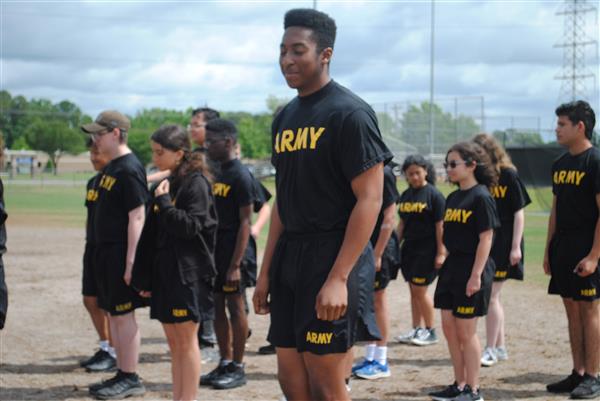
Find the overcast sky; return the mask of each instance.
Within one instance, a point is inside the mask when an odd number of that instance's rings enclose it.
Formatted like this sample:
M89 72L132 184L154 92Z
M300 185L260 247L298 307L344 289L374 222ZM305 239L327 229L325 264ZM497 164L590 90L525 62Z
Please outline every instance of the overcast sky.
M165 2L138 1L100 2L35 2L1 0L1 59L0 82L2 89L31 98L48 98L55 102L65 99L75 102L87 113L94 116L103 109L115 108L131 114L143 108L156 107L178 109L207 105L222 110L264 111L268 94L291 98L296 94L286 86L278 68L278 47L282 34L283 15L288 8L313 6L313 1L289 2ZM454 107L451 98L458 97L460 111L475 113L483 96L487 116L513 116L527 124L540 117L544 128L551 128L553 109L559 101L560 82L553 78L561 73L563 50L552 47L563 40L563 18L554 14L561 9L562 1L437 1L435 10L436 26L435 57L435 96L451 111ZM376 1L332 2L318 1L318 8L336 19L338 33L331 73L334 78L357 93L370 103L420 101L429 99L430 33L430 1ZM590 48L587 61L592 71L599 75L596 49ZM590 18L588 34L597 35L597 20ZM597 110L597 95L590 80L589 96Z

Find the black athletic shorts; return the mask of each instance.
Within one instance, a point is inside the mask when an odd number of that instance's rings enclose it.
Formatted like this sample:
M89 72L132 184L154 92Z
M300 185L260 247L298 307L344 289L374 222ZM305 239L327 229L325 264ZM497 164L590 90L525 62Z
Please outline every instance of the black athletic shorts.
M102 244L97 244L94 257L96 262L94 267L98 292L98 306L113 315L123 315L147 304L134 289L127 285L124 280L125 267L126 263L127 243L104 243Z
M345 315L337 321L326 321L317 319L315 308L316 297L324 284L339 252L344 236L343 232L300 235L283 233L276 246L270 270L270 297L271 323L267 340L276 347L295 348L300 352L310 352L318 355L337 353L345 353L357 340L374 341L379 339L379 332L375 320L373 302L374 260L372 248L369 243L362 253L348 278L348 307Z
M485 316L487 313L492 287L494 271L494 259L488 258L481 277L481 290L469 297L466 296L466 286L471 273L473 264L475 259L475 255L454 255L450 254L441 268L434 296L434 304L435 308L446 310L452 310L453 315L458 318L472 318L480 316Z
M374 287L373 287L375 291L379 291L384 290L388 286L391 279L391 276L390 272L393 268L394 264L396 264L397 257L396 256L397 252L389 245L392 241L391 238L386 247L382 256L381 269L375 273ZM397 245L397 242L394 243Z
M82 296L97 297L98 292L97 288L94 265L95 247L92 243L86 242L83 257L82 287Z
M432 237L419 240L405 240L402 245L401 256L401 269L404 279L411 284L419 286L429 286L435 279L438 272L435 268L435 257L437 253L437 245L435 237Z
M257 249L256 242L253 236L250 236L243 260L241 273L244 277L243 278L245 287L253 287L256 285L257 273Z
M191 320L195 322L210 320L214 319L214 305L211 280L201 278L188 284L183 284L175 258L172 252L165 248L158 251L154 262L153 271L151 306L150 317L164 323L179 323Z
M220 230L217 234L217 239L215 251L215 259L217 274L215 281L214 292L216 293L231 294L241 294L244 292L247 285L247 274L244 272L245 268L243 260L240 269L240 285L233 287L226 285L227 279L227 274L235 248L237 235L237 231L226 231Z
M510 254L512 247L512 242L513 228L512 221L508 222L503 221L501 227L495 230L494 243L490 255L494 260L496 268L494 279L494 281L504 281L508 279L524 280L524 243L522 239L521 243L521 252L523 256L520 262L512 267L510 264Z
M563 298L569 298L578 301L593 301L600 298L600 273L597 268L590 276L585 277L581 277L573 272L579 262L586 256L587 256L593 245L594 233L562 232L557 232L553 237L549 245L549 259L551 274L551 279L549 284L548 293L559 295Z

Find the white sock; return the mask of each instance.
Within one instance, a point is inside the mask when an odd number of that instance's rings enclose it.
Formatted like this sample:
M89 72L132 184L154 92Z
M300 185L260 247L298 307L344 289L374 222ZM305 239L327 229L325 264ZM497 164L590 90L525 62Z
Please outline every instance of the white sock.
M116 359L116 352L114 348L114 347L109 346L107 351L112 358Z
M373 361L375 356L376 344L367 344L365 348L365 359L368 361Z
M229 360L222 359L219 364L221 366L226 366L230 364L233 361Z
M100 342L99 340L99 348L104 351L107 352L108 352L109 346L110 348L109 342L105 340L101 340Z
M380 365L386 365L387 361L387 346L377 346L376 348L374 360L375 358Z

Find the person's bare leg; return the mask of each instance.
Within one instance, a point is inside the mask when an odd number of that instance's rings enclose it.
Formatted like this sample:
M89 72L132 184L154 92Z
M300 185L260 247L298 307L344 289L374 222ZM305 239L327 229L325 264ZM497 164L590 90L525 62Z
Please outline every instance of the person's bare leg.
M108 341L110 344L110 332L107 314L104 310L99 307L97 303L97 297L87 296L83 296L83 302L85 307L89 314L100 341Z
M345 361L347 357L347 353L341 353L322 355L318 355L307 352L303 352L302 356L304 360L304 365L308 374L308 378L310 385L311 396L309 399L313 400L338 401L349 401L350 399L348 392L345 385L346 365Z
M420 310L419 300L415 297L414 290L415 286L409 283L410 296L411 310L412 324L412 328L416 328L421 326L422 316Z
M501 292L503 282L494 281L492 287L492 291L489 302L488 313L486 317L486 347L493 348L504 344L504 339L500 336L504 322L504 312L500 300L500 290Z
M117 334L117 340L115 341L117 356L119 367L123 372L130 373L136 373L139 356L139 352L141 339L139 329L135 317L135 312L129 312L127 314L109 317L111 330L114 327Z
M377 346L385 346L387 345L390 327L390 319L387 301L386 293L386 289L374 292L374 302L376 322L380 332L381 336L381 340L376 342Z
M303 401L311 399L310 386L307 373L302 356L295 348L285 348L277 347L276 349L278 372L278 380L283 393L287 401Z
M215 307L215 315L214 326L221 359L226 360L232 360L233 354L232 350L231 329L228 317L227 317L225 304L226 300L225 295L221 293L217 293L214 295Z
M423 321L426 328L433 328L434 322L434 316L435 314L433 302L431 298L427 292L429 286L417 286L411 284L413 297L416 299L418 307L420 318Z
M481 347L476 331L478 319L477 317L466 319L455 318L455 324L457 336L462 349L462 356L464 363L466 374L466 383L474 390L479 388L479 375L480 369Z
M453 316L451 310L442 310L441 313L442 327L448 346L454 371L455 380L461 389L466 383L466 372L462 349L458 338L456 322L457 319Z
M163 329L165 333L171 354L171 363L172 385L172 399L175 401L181 400L182 389L181 376L181 370L180 354L179 343L175 329L174 324L163 324Z
M227 300L227 304L230 316L233 341L233 360L237 363L242 363L245 351L245 345L247 340L248 330L248 319L245 310L244 298L243 294L226 295Z
M579 375L583 375L585 371L585 356L583 327L581 323L581 317L580 313L579 302L573 300L569 298L563 298L563 302L566 311L568 323L569 335L573 364L573 370L577 372Z
M180 377L179 381L181 391L178 400L185 401L189 401L196 400L201 367L200 352L197 338L198 324L192 321L180 323L174 325L178 343L179 357L179 371Z
M586 373L594 377L597 377L600 363L600 314L599 301L597 300L592 302L578 301L583 332L584 358L585 373Z

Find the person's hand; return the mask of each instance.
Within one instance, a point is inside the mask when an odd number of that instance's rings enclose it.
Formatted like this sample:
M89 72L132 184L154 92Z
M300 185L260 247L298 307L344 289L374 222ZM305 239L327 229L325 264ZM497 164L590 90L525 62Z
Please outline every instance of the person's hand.
M126 267L125 273L123 277L124 280L128 287L130 285L132 277L131 269L127 269Z
M264 315L270 313L270 309L268 300L269 290L269 281L267 276L259 274L253 296L252 301L254 306L254 310L256 314L260 315Z
M378 272L381 270L382 261L382 257L380 255L379 257L375 257L375 271Z
M255 240L257 239L260 234L259 230L253 224L251 227L250 234Z
M466 297L470 297L481 289L481 278L478 276L471 276L468 281L467 283L466 290Z
M318 320L333 321L339 319L346 313L347 305L347 290L346 281L338 278L328 278L317 295L315 307Z
M233 265L228 269L226 277L226 285L229 287L238 288L241 278L240 266L237 266Z
M549 276L551 275L551 273L549 261L548 252L546 251L544 255L543 264L544 273Z
M509 257L510 266L514 266L518 264L520 262L522 258L522 254L521 250L520 247L512 248Z
M159 184L155 190L155 196L158 197L165 194L168 194L170 189L170 185L168 180L166 179L165 179Z
M140 291L139 294L141 297L146 298L151 298L151 293L152 295L151 291Z
M436 269L440 269L445 261L446 257L445 253L438 253L435 258L434 263L435 270Z
M592 274L596 271L598 264L598 259L591 257L588 255L579 262L573 272L582 277L586 277Z

